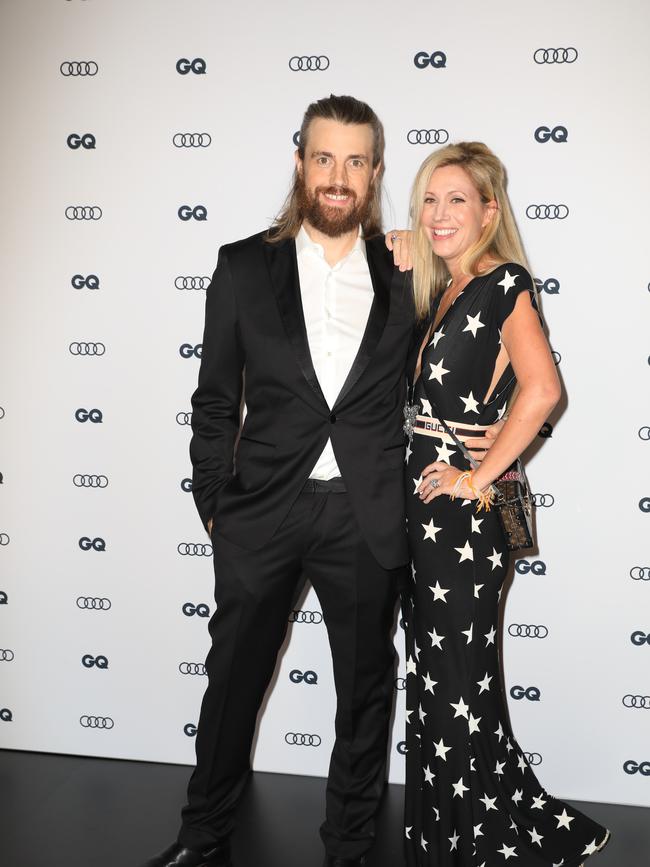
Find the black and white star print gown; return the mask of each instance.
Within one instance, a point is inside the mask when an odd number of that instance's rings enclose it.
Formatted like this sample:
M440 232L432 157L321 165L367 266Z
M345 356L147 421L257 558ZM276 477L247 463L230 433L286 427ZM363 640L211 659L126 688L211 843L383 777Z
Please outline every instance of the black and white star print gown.
M413 581L404 606L407 647L407 771L405 821L407 867L552 867L577 867L604 842L608 832L586 816L548 794L536 779L510 729L500 682L497 628L498 601L508 565L508 553L495 510L476 512L476 503L441 496L424 505L414 493L422 468L434 460L444 460L463 470L469 465L447 434L416 428L407 455L407 510ZM435 422L429 401L433 400L445 420L465 431L495 423L502 416L514 385L511 368L506 369L486 405L480 400L487 395L500 347L500 331L519 294L532 288L531 276L520 265L508 264L471 280L443 317L422 354L421 372L413 394L420 407L418 425Z

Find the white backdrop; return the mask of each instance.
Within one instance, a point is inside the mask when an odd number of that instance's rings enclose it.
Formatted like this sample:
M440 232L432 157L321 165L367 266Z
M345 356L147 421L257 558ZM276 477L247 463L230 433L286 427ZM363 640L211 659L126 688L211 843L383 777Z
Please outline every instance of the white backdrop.
M568 400L528 467L537 502L538 552L518 562L504 614L505 678L514 730L543 784L557 796L650 805L650 551L648 280L649 122L644 92L650 70L646 42L650 10L645 0L593 0L446 4L413 0L398 5L366 0L327 3L183 0L5 0L0 5L2 104L2 314L0 318L0 745L10 748L188 763L205 679L199 672L207 647L207 617L213 605L210 550L188 491L188 412L198 370L205 287L220 245L264 228L280 206L290 182L294 134L308 102L335 91L368 100L383 119L387 133L386 226L406 224L408 188L431 139L484 139L509 168L511 197L534 268ZM325 775L333 736L334 699L329 652L317 602L312 593L301 603L258 731L256 769ZM390 779L402 781L403 695L398 677ZM314 746L294 746L288 733L308 734Z

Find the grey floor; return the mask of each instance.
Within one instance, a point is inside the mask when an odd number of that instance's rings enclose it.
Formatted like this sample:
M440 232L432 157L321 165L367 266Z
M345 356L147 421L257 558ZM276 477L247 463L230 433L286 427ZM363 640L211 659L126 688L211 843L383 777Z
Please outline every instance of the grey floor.
M176 837L179 810L190 771L189 767L21 752L0 751L0 867L138 867L142 860L162 849ZM323 855L317 829L322 817L324 786L323 779L256 773L244 797L233 842L235 867L321 867ZM650 864L650 809L574 802L577 807L611 829L613 837L606 850L589 861L589 867L645 867ZM379 814L377 842L368 859L368 867L402 867L402 786L390 785Z

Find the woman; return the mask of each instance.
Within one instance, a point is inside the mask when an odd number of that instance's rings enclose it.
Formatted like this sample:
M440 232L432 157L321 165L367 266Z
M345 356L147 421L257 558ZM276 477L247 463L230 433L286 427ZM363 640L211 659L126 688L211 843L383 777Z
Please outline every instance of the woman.
M415 180L411 202L413 274L416 308L427 329L416 364L412 400L417 414L407 455L407 507L413 582L405 613L407 628L407 722L406 846L408 867L489 867L510 861L519 867L576 867L605 844L610 834L591 819L548 795L541 787L512 734L501 689L496 634L499 596L508 566L508 553L496 512L489 509L489 487L531 442L561 395L557 374L538 316L533 284L505 189L505 172L498 158L482 143L460 143L437 150L424 161ZM487 427L506 418L502 431L475 472L438 422L437 411L463 441L480 438Z

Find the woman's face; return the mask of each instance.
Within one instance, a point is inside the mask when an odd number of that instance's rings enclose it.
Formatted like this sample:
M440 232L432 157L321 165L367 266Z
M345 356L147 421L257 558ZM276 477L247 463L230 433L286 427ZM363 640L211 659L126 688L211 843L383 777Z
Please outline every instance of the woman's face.
M496 201L484 203L468 174L459 165L449 165L435 169L431 175L425 191L421 222L431 244L434 253L443 259L452 273L463 254L479 239L483 229L492 218L496 210Z

